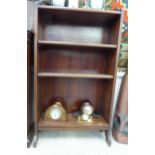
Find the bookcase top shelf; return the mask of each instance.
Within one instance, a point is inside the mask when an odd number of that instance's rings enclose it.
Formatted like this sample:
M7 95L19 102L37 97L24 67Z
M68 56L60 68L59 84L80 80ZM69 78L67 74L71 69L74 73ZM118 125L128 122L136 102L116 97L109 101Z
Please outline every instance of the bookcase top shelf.
M66 22L67 24L69 23L73 25L88 25L89 27L94 26L98 26L102 27L104 24L108 24L109 22L109 25L119 18L120 18L121 14L121 11L109 11L93 9L71 8L47 6L39 6L38 11L39 11L39 15L43 20L46 18L50 19L52 21L53 21L65 24ZM53 19L51 19L51 16L52 16Z
M49 6L41 5L37 8L40 10L47 10L60 11L64 11L75 12L80 13L78 12L87 13L91 13L104 14L119 15L121 15L121 11L116 11L106 10L92 9L79 8L75 8L61 7Z
M113 76L112 75L104 74L90 74L86 73L88 74L84 73L86 74L82 73L51 73L45 72L42 72L38 73L38 76L41 77L55 77L70 78L84 78L99 79L113 79Z

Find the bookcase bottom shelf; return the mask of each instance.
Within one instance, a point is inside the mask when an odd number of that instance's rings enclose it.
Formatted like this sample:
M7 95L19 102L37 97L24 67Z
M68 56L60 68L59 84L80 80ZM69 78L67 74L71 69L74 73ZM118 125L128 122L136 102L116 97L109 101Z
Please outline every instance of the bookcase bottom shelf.
M73 117L72 114L68 114L67 117L67 121L63 122L50 121L46 121L41 118L39 121L38 126L38 130L41 131L51 130L66 129L84 130L90 129L99 130L108 130L108 125L102 116L98 117L99 118L94 118L92 122L89 123L85 122L81 122L77 121L77 118Z

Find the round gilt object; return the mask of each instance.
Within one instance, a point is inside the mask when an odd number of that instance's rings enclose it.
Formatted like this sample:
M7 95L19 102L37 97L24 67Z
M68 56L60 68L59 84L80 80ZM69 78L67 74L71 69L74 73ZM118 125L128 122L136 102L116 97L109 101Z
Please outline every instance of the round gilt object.
M66 121L66 112L64 108L61 103L62 102L56 102L48 108L47 109L45 113L44 119L47 120L62 121Z

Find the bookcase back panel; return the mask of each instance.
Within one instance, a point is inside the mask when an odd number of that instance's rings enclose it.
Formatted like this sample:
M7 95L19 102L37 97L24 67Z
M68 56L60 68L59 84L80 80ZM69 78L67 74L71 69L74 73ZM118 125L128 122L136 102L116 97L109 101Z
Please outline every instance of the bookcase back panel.
M73 50L66 49L44 48L40 48L39 55L39 72L58 72L77 73L104 73L106 61L106 57L107 53L104 52L104 50L99 51L84 49L86 50L71 49Z
M116 23L120 20L120 16L118 15L107 14L107 15L100 13L102 14L78 13L73 11L73 12L64 11L64 15L62 9L60 13L59 13L54 10L50 12L46 10L47 11L40 11L39 14L39 39L42 40L63 41L70 42L91 43L102 43L117 44L117 36L119 31L119 27L120 26L116 27Z
M42 110L43 113L45 111L47 107L51 105L53 100L60 98L60 99L64 100L65 105L64 105L67 110L67 112L73 112L79 110L80 110L80 106L83 100L89 100L93 105L95 109L95 111L101 113L102 111L101 107L103 107L104 95L106 90L104 88L104 82L103 80L87 79L82 79L62 78L39 78L39 101L40 107Z
M107 74L113 75L114 77L115 73L115 67L116 63L117 51L115 50L112 52L110 52L106 53L106 61L104 73Z
M61 41L70 42L90 43L100 43L104 42L104 33L105 33L103 28L99 27L92 27L76 25L53 24L52 25L48 25L45 27L44 28L44 36L43 40Z

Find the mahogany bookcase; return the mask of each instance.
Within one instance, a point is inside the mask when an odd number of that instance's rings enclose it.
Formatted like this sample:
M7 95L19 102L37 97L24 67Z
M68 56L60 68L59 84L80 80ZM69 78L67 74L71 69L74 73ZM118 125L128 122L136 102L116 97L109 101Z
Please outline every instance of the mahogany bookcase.
M36 11L35 24L35 42L34 65L34 86L35 118L35 141L34 146L36 146L38 137L38 132L41 131L64 130L100 130L105 131L107 143L110 145L111 141L110 135L112 118L112 108L116 77L118 55L120 47L121 29L123 11L109 11L86 9L58 8L59 7L46 6L40 5ZM43 117L46 109L50 104L52 100L57 98L61 98L64 102L68 117L66 122L62 122L44 121ZM79 123L72 115L72 113L80 109L80 103L87 98L92 104L95 110L95 112L99 114L99 117L94 119L93 123Z

